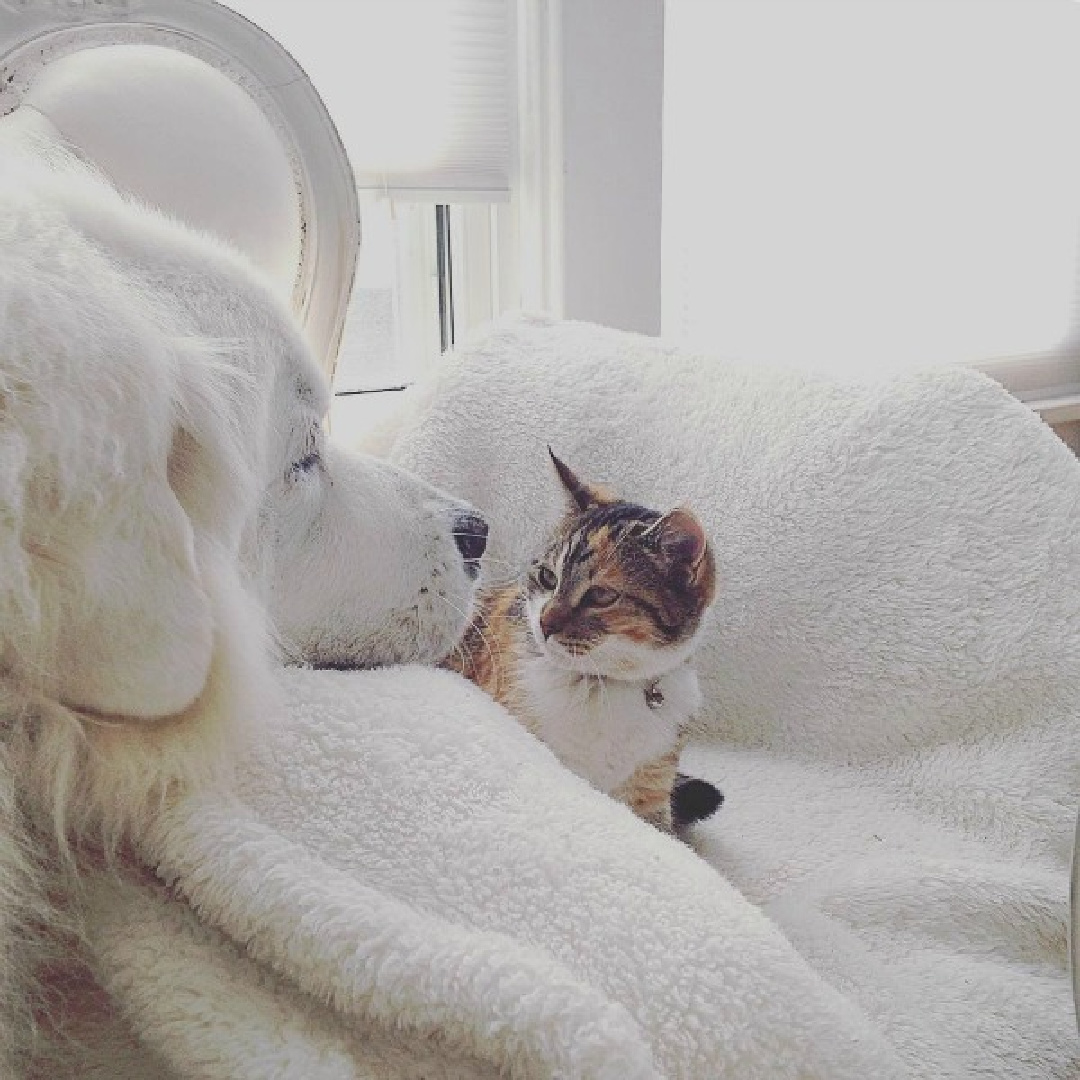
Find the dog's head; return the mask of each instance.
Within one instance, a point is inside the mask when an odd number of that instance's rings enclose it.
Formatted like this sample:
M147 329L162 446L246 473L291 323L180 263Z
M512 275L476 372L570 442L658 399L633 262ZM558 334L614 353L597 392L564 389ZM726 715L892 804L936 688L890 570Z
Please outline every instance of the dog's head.
M460 637L471 609L488 525L475 509L393 466L337 447L326 438L321 421L329 402L325 378L312 363L296 333L279 324L270 348L284 351L279 384L272 401L272 466L262 492L259 515L247 532L246 561L254 569L286 659L319 667L354 668L409 661L430 662L443 658Z
M78 802L87 821L118 805L128 819L169 786L214 771L225 738L268 707L271 656L265 611L286 657L318 666L350 667L439 658L452 649L468 617L487 527L476 512L397 469L333 449L322 436L328 389L287 309L242 259L214 242L116 195L99 179L63 160L21 170L9 155L0 160L0 555L0 711L32 745L27 758L39 772L54 804Z
M241 461L255 460L256 511L239 498L231 508L234 520L243 517L241 558L245 580L267 610L285 660L326 667L360 667L443 658L460 637L470 612L488 529L479 512L399 469L331 445L322 430L330 399L326 377L313 359L291 311L246 261L221 245L146 210L125 204L112 214L72 212L80 228L95 244L117 255L128 273L181 323L187 336L201 343L227 342L225 371L231 378L245 375L260 396L257 408L241 400ZM195 371L205 382L207 366L196 358Z

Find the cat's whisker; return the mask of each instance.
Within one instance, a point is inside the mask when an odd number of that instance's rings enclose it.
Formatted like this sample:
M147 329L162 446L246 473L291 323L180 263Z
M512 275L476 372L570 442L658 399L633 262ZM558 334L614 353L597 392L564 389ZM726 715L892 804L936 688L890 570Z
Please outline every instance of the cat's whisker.
M480 608L473 613L473 624L476 628L482 639L486 640L484 633L485 630L492 631L493 627L486 614ZM444 598L445 602L455 610L460 612L461 610Z
M441 593L437 592L435 594L439 600L465 620L467 624L471 623L475 625L476 620L481 620L485 626L489 625L482 611L478 609L471 613L467 612L447 597Z
M505 574L507 582L519 579L522 568L522 564L492 554L488 552L483 555L482 563L485 571L485 580L488 580L487 571L493 567L500 570Z
M629 529L623 531L616 542L611 548L607 556L600 564L600 569L604 571L610 570L612 565L617 559L621 548L628 538L630 534ZM641 536L647 535L649 530L656 525L652 525Z
M669 510L662 514L640 534L642 538L649 536L655 530L661 526L670 516L672 512Z
M491 624L482 605L478 603L473 605L470 612L466 612L460 607L441 594L436 594L442 602L464 618L468 624L475 628L482 635L484 629L491 630Z
M485 578L483 583L485 590L495 591L499 591L516 583L518 579L516 576L506 576L508 577Z
M491 574L485 569L483 581L486 589L508 585L520 579L520 573L516 571L508 565L502 572Z
M620 552L621 547L632 534L629 528L623 531L609 553L606 559L601 565L601 569L608 570ZM648 537L668 519L673 511L668 509L636 535L641 539Z
M593 668L599 689L599 693L606 720L610 720L612 715L610 697L608 693L606 680L597 663L594 657L587 655L587 660Z
M483 563L486 565L500 565L512 571L516 574L520 572L521 566L511 561L488 553L483 556Z
M482 611L477 610L472 617L472 626L486 649L488 657L495 670L500 670L500 649L498 643L492 644L493 636L484 631L491 631L491 626ZM441 594L436 593L440 600L469 623L469 615L456 604Z

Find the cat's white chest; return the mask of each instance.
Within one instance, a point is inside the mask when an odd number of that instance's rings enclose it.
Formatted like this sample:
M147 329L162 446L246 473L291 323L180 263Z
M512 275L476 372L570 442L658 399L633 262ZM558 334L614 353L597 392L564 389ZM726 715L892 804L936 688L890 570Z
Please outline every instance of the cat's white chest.
M672 750L684 726L700 705L701 697L695 672L686 663L647 683L587 677L560 668L541 657L527 659L522 670L522 689L532 728L566 766L605 793L611 793L641 766Z

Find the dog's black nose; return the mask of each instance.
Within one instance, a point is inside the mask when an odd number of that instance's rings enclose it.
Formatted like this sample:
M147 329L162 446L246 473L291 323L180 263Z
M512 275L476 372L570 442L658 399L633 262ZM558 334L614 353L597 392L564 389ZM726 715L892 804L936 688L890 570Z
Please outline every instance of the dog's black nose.
M673 823L676 828L682 828L709 817L724 803L724 796L713 784L705 780L678 773L671 791L670 801Z
M486 549L488 530L488 525L482 516L474 511L460 513L455 516L453 533L455 542L465 562L467 571L474 577L479 571L480 561Z

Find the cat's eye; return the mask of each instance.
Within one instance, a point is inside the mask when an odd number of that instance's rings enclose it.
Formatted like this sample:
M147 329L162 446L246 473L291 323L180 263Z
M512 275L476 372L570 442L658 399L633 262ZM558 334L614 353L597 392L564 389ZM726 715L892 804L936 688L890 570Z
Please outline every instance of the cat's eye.
M605 608L613 606L618 600L620 595L617 590L603 586L594 586L585 593L582 599L583 603L593 608Z
M552 569L545 565L541 565L534 570L533 577L536 584L541 588L547 591L553 591L556 589L558 582L556 575Z

